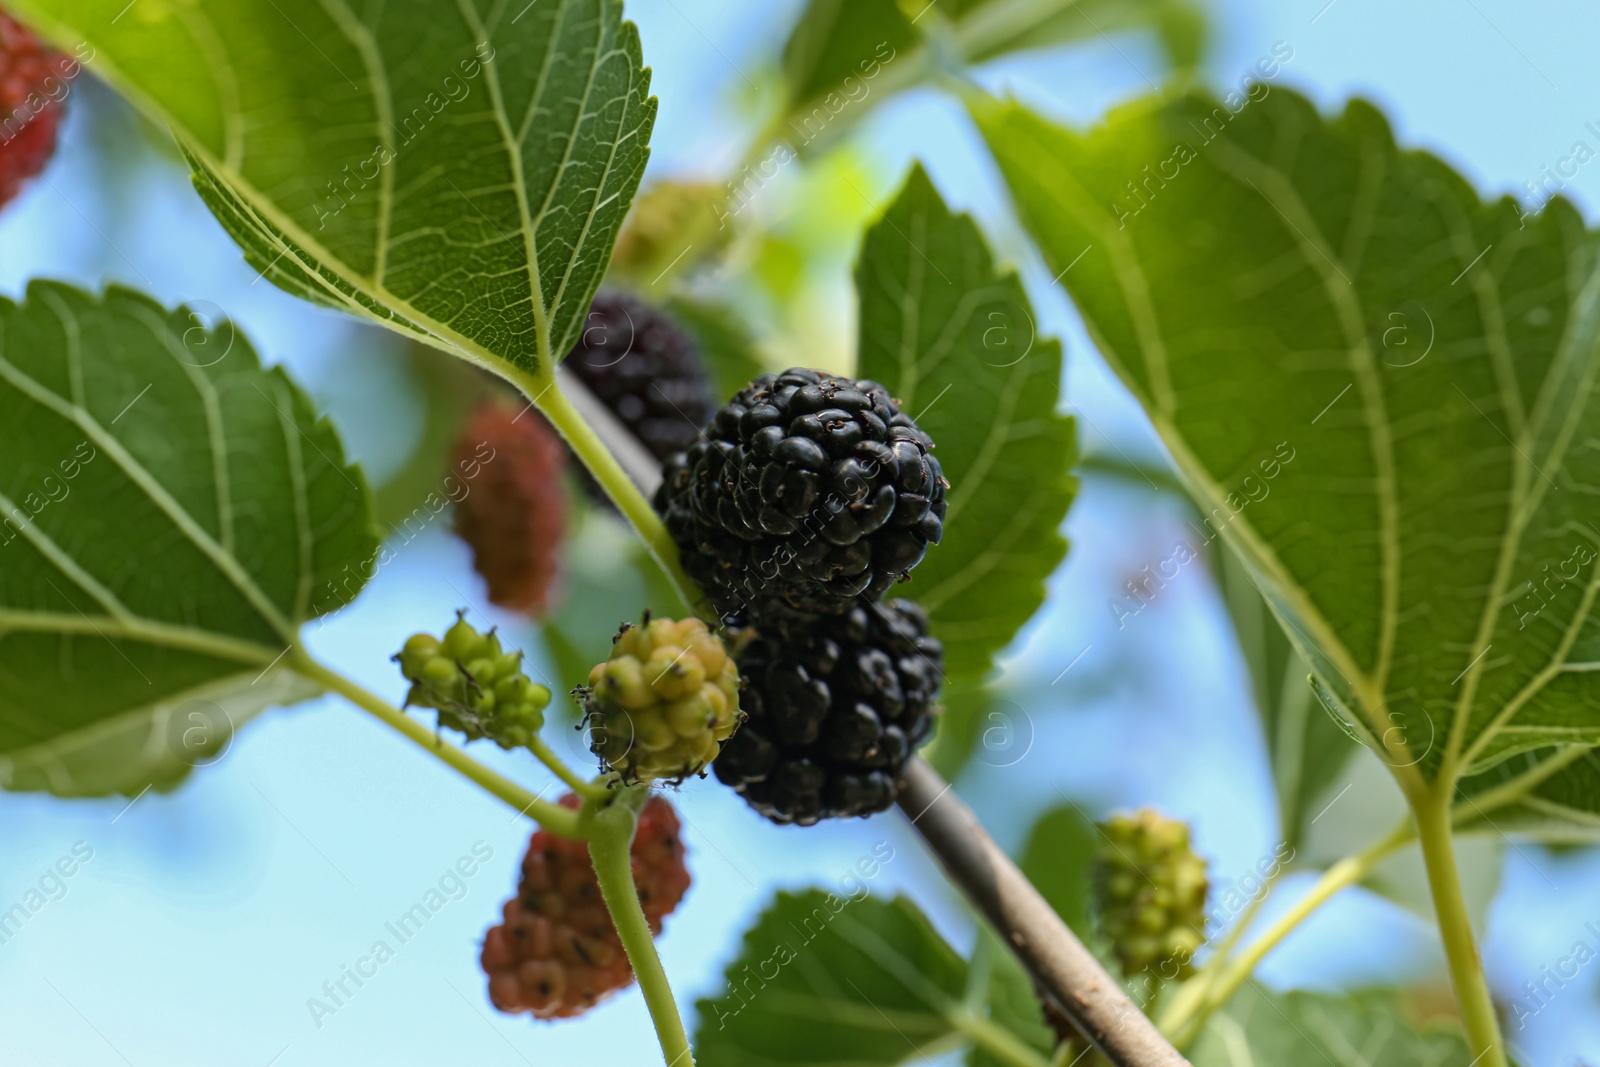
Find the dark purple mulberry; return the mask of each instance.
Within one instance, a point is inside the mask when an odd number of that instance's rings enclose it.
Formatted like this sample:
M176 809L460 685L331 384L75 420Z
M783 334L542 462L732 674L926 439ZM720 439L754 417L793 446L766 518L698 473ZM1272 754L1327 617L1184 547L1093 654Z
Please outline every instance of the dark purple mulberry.
M607 291L596 295L579 340L563 363L638 439L653 456L663 461L697 441L700 429L711 419L715 403L698 343L663 312L627 294Z

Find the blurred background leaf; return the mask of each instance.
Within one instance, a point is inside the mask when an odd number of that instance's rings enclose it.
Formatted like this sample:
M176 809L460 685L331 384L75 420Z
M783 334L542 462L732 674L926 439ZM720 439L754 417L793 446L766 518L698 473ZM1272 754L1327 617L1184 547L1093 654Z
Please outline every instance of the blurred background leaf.
M934 929L920 909L907 899L845 898L816 889L798 893L779 892L744 936L742 953L727 966L722 995L698 1002L700 1021L694 1040L697 1061L709 1067L802 1067L867 1067L913 1061L971 1042L1023 1051L1024 1060L1012 1055L1005 1061L1016 1067L1029 1061L1044 1067L1050 1045L1036 1009L1030 1014L1021 993L1019 970L1003 962L1010 953L980 952L978 977Z
M1234 550L1220 541L1213 543L1220 568L1220 586L1250 674L1252 692L1261 720L1277 793L1282 840L1297 850L1301 845L1309 822L1320 815L1311 803L1321 797L1355 756L1357 745L1315 696L1310 683L1310 668L1294 648Z
M1376 991L1336 997L1299 993L1271 994L1252 982L1240 990L1226 1010L1213 1018L1189 1054L1195 1067L1258 1067L1262 1065L1347 1064L1368 1067L1466 1067L1471 1053L1457 1028L1446 1022L1414 1025L1394 993Z
M1068 803L1045 811L1032 826L1019 860L1020 867L1062 920L1084 941L1096 940L1090 913L1092 864L1101 834L1077 803Z

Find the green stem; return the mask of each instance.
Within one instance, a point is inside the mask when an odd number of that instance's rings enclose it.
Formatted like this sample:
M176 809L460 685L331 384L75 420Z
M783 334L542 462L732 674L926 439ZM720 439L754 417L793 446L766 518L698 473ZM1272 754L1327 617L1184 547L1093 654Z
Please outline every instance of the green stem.
M1014 1035L991 1021L965 1010L958 1010L949 1017L956 1028L978 1045L990 1053L993 1058L1012 1067L1049 1067L1049 1060L1036 1050L1024 1043Z
M1441 797L1427 796L1413 806L1425 866L1454 991L1475 1064L1484 1067L1506 1067L1507 1061L1496 1015L1475 942L1455 860L1452 836L1452 814L1447 790Z
M1076 7L1076 3L1059 0L993 0L987 4L974 8L956 25L955 36L963 56L969 61L1007 46L1015 47L1015 42L1035 32L1052 19L1059 18ZM1096 30L1103 28L1113 32L1127 28L1127 23L1109 23L1102 19Z
M1192 510L1194 505L1183 484L1171 470L1151 464L1140 464L1132 461L1095 452L1090 452L1079 458L1073 469L1078 472L1117 479L1135 487L1173 496L1186 507Z
M1173 1005L1186 1004L1185 1011L1194 1011L1192 1004L1199 1003L1197 998L1210 987L1216 976L1230 960L1236 944L1249 929L1255 917L1265 903L1272 888L1284 869L1281 864L1264 881L1260 892L1251 900L1237 917L1221 941L1192 977L1179 986ZM1147 1014L1154 1015L1153 1011L1147 1010Z
M400 733L514 809L531 817L546 829L563 837L578 839L583 836L576 812L542 800L525 788L482 765L454 746L445 744L424 724L409 717L384 700L345 677L315 661L302 649L296 648L290 659L290 666L299 674L342 696Z
M782 132L800 135L787 139L801 156L813 156L836 144L881 103L899 93L951 73L940 64L948 57L966 65L990 56L1007 45L1026 38L1053 19L1062 17L1075 8L1072 0L997 0L976 6L964 17L939 26L941 10L930 4L923 10L929 15L917 28L928 32L881 64L877 74L859 79L870 95L840 110L827 108L828 119L819 126L814 118L839 87L831 87L804 101L785 100L782 112L762 130L735 174L735 182L745 166L764 157L768 144ZM1110 30L1126 29L1128 22L1101 23Z
M518 385L539 408L567 442L618 509L638 533L680 597L685 608L702 615L697 588L683 571L675 543L653 508L604 443L555 383L552 376L517 381Z
M528 743L528 747L535 757L542 763L576 794L581 798L598 801L606 800L610 795L610 790L602 783L585 780L569 768L541 737L535 735Z
M1282 940L1339 891L1364 879L1380 862L1412 839L1414 831L1409 821L1382 840L1328 868L1307 893L1259 937L1217 971L1210 981L1188 983L1171 1003L1159 1022L1159 1028L1181 1046L1194 1039L1210 1015L1223 1005L1250 976L1256 967Z
M631 845L638 817L632 802L644 800L648 791L637 788L626 797L593 812L589 848L600 889L647 1004L668 1067L694 1067L688 1038L656 948L653 935L639 901L631 867Z
M1259 911L1264 905L1272 889L1284 869L1281 865L1264 880L1260 891L1245 907L1216 948L1214 954L1202 965L1196 977L1210 981L1209 976L1221 970L1230 958L1238 942L1249 929Z

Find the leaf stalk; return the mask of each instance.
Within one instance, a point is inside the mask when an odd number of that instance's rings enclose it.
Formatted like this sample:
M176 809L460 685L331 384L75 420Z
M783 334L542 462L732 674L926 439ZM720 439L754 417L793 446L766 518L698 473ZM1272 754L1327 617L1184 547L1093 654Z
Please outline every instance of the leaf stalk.
M453 745L446 744L429 728L343 675L324 666L297 647L288 660L293 670L310 680L341 696L403 735L447 765L520 813L530 816L544 828L565 838L581 839L583 835L576 812L541 799L527 789L481 764Z
M1452 811L1448 791L1413 806L1417 831L1451 979L1474 1064L1483 1067L1506 1067L1507 1060L1497 1018L1472 929L1454 853L1452 834Z
M677 593L685 610L705 616L707 610L694 584L683 571L677 547L654 509L601 438L563 392L551 372L534 377L518 377L514 382L539 409L566 441L610 499L639 535Z

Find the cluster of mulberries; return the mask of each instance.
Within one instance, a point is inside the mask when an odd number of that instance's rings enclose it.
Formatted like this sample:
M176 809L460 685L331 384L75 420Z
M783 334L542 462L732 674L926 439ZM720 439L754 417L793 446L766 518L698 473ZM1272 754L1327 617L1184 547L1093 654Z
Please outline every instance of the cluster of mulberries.
M78 73L79 65L69 57L47 50L33 34L0 10L0 207L16 197L23 183L43 170L55 147L66 84Z
M879 383L795 369L757 378L714 415L698 441L669 461L655 503L680 551L685 570L704 590L726 625L742 628L737 662L744 679L745 723L726 745L712 768L762 815L780 824L871 814L889 808L901 789L906 761L930 730L942 671L942 645L929 635L927 615L909 600L881 601L892 584L904 579L942 534L947 485L930 440Z
M611 655L575 693L584 706L594 752L625 781L676 781L709 767L774 822L803 824L882 811L895 802L909 757L931 731L944 652L922 610L908 600L882 600L942 537L948 486L930 440L881 384L799 368L759 377L713 414L704 367L694 343L667 315L629 296L605 292L594 300L584 334L565 363L666 466L655 501L689 576L704 590L725 625L739 632L735 660L701 623L659 619L619 633Z
M1193 851L1188 825L1147 808L1132 814L1115 814L1101 826L1103 843L1095 855L1093 885L1100 927L1110 943L1126 978L1147 971L1153 980L1185 979L1193 972L1192 957L1205 941L1206 903L1209 886L1207 862Z
M604 904L586 844L539 830L533 834L523 865L518 892L503 908L503 923L488 930L480 955L491 1001L502 1013L529 1013L539 1019L569 1018L581 1014L633 981L633 975L613 922ZM653 933L660 934L665 917L673 911L690 884L678 818L667 800L653 795L641 811L631 851L633 874L641 905ZM578 797L568 795L560 802L568 808L579 808Z
M406 705L437 709L439 726L462 732L470 741L486 737L506 749L527 746L543 725L543 713L551 698L549 689L530 680L522 669L522 652L505 653L495 633L481 634L462 617L447 630L442 640L421 632L411 636L395 659L411 685Z
M700 619L650 619L647 613L643 625L625 624L614 639L610 657L592 669L588 686L573 690L584 709L592 747L606 769L618 773L625 782L678 781L704 770L741 721L738 669L721 642Z
M563 477L567 460L567 448L543 417L530 407L520 410L494 399L483 404L472 416L455 443L456 458L464 470L472 462L480 471L456 506L456 530L472 549L475 568L486 581L490 601L498 606L542 616L550 609L559 568L559 552L565 535L568 507ZM479 462L488 447L491 460Z
M898 600L860 603L841 616L822 616L790 638L759 631L743 649L738 662L747 684L743 704L749 720L727 744L713 767L718 779L738 790L758 812L777 823L812 824L823 818L870 814L893 804L906 760L929 733L942 670L942 645L929 635L926 613L910 601Z

